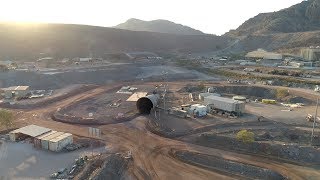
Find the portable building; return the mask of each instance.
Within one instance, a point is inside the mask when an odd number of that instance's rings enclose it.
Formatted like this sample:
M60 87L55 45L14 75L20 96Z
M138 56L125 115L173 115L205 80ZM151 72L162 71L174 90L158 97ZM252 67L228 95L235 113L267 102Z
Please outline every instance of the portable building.
M58 152L62 150L62 149L68 145L73 143L73 138L72 134L69 133L65 133L61 135L49 140L49 150L56 152Z
M199 117L206 116L207 114L207 107L203 105L197 104L193 104L195 105L191 105L189 111L190 114L195 115Z
M9 98L7 99L14 97L20 98L25 97L30 93L29 88L29 86L14 86L10 87L1 89L4 91L5 98Z

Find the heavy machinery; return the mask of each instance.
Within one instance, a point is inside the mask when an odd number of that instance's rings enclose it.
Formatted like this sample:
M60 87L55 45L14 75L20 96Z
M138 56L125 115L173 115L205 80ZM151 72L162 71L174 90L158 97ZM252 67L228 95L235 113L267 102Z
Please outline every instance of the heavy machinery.
M309 113L306 117L306 121L311 122L315 121L314 120L314 116L310 114ZM316 120L316 122L320 123L320 117L317 117Z

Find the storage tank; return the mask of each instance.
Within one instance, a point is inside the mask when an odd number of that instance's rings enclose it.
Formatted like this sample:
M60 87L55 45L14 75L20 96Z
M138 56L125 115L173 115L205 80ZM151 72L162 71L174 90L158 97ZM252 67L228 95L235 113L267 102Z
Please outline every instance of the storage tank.
M233 113L235 113L239 115L243 113L244 113L245 107L245 103L243 102L227 98L215 96L208 96L204 98L204 104L214 109L223 111Z

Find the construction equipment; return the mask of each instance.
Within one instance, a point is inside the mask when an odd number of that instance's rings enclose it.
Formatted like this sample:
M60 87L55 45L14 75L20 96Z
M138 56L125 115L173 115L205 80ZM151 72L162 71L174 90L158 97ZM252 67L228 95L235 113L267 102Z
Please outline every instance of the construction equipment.
M306 120L309 122L312 122L313 120L313 115L309 114L306 116Z
M309 113L306 117L306 121L311 122L315 121L314 120L314 116L310 114ZM319 122L320 122L320 117L317 117L316 121Z

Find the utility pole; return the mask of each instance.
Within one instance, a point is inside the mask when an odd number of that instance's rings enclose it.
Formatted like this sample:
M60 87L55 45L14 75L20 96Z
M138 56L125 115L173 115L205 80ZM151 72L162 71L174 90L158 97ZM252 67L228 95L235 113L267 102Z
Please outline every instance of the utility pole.
M317 116L318 107L319 101L319 97L317 100L316 110L314 119L312 131L311 140L311 144L312 146L314 136L315 122L316 124Z
M167 91L167 85L163 85L165 86L164 93L163 100L164 112L166 110L165 105L165 98Z

